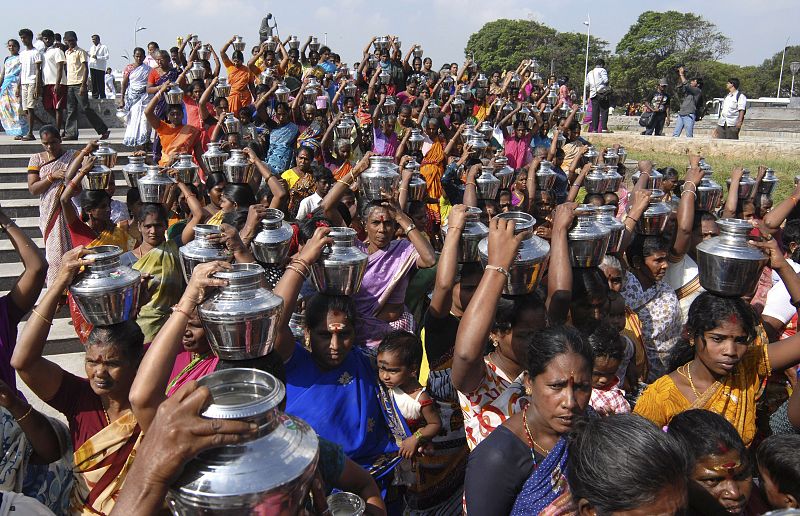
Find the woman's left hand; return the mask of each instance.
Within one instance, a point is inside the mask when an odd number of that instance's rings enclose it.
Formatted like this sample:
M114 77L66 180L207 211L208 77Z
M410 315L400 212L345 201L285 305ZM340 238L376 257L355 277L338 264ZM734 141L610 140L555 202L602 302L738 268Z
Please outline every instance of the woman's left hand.
M231 269L231 264L223 261L213 261L199 264L194 268L189 282L181 300L181 305L185 301L195 306L204 300L206 293L206 289L211 288L226 286L227 280L212 277L215 273Z
M306 243L298 254L297 257L308 264L311 264L317 261L320 257L324 248L333 243L333 239L328 236L331 230L331 227L318 227L311 238Z
M759 228L765 239L761 241L751 240L748 241L749 244L762 250L769 258L769 267L776 270L784 266L789 265L782 251L778 245L777 240L770 235L766 227L761 228Z
M220 224L220 233L217 235L211 235L206 238L210 241L224 244L229 251L234 254L245 249L245 247L235 227L227 224Z

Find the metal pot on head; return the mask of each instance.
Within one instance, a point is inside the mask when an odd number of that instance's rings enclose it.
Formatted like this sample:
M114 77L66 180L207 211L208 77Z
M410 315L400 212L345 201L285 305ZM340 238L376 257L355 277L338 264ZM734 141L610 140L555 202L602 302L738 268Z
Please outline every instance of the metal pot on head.
M573 267L595 267L600 265L607 251L610 238L610 230L595 221L596 207L592 205L582 205L575 210L576 220L575 224L568 234L568 244L571 263Z
M665 228L672 210L671 206L661 200L664 196L664 192L660 190L652 189L649 206L644 212L636 225L636 231L641 234L646 235L661 235Z
M555 171L551 162L546 160L542 160L535 174L536 188L543 191L548 191L553 189L556 180L557 174Z
M224 163L229 157L228 153L221 150L221 144L218 142L209 142L207 150L202 156L204 162L211 173L222 172Z
M178 183L192 184L197 179L198 167L194 162L192 154L180 154L177 162L172 167L176 174L175 178Z
M228 83L226 78L220 77L214 89L215 97L228 97L230 94L231 87Z
M356 245L356 231L346 227L336 227L331 229L328 236L334 241L328 248L324 250L319 260L311 265L311 278L314 285L319 292L331 295L354 295L359 291L368 260L368 255Z
M391 156L370 156L369 160L370 164L366 171L360 175L360 181L361 191L367 201L380 201L383 199L381 192L392 192L398 185L400 178L397 165L395 165Z
M199 224L195 226L195 238L185 245L179 248L179 253L184 279L188 285L193 269L199 264L218 260L223 261L232 262L234 257L221 242L208 239L213 235L219 235L221 231L218 225Z
M113 149L108 141L101 140L97 142L98 147L92 154L96 157L96 161L109 168L112 169L117 165L117 152Z
M617 208L613 205L605 205L595 208L594 221L608 229L610 233L608 247L606 253L613 254L619 252L621 245L625 227L624 224L615 218Z
M406 168L414 171L408 185L408 201L424 201L427 197L427 183L420 173L420 164L412 157L406 164Z
M191 82L196 81L204 81L206 74L206 70L203 64L199 61L194 61L191 66L188 74L191 80Z
M167 200L170 189L176 182L167 175L157 165L147 166L147 173L138 180L138 187L142 203L157 203L164 204Z
M406 147L407 153L415 153L421 150L423 144L425 140L421 130L416 128L413 128L409 137L406 142Z
M501 187L501 180L495 177L493 168L488 166L483 166L481 175L480 175L475 179L478 198L484 200L495 200Z
M89 172L85 174L81 181L81 185L84 190L93 190L97 191L101 190L105 190L109 187L110 182L114 180L112 170L98 161L95 161L93 167Z
M769 261L768 256L759 249L748 245L749 234L752 229L752 224L745 220L728 218L717 221L720 231L720 235L704 241L697 245L697 261L701 287L720 296L739 297L752 295L756 288L763 268Z
M135 188L138 186L138 179L147 173L147 168L145 164L145 156L128 156L128 163L122 168L124 178L128 187Z
M264 217L261 222L262 228L253 240L251 245L254 257L261 264L283 264L288 256L291 240L293 236L293 231L291 225L285 222L283 213L279 209L268 208Z
M93 260L73 281L69 288L76 305L86 321L94 326L106 326L120 323L136 317L141 277L140 271L121 264L120 258L123 253L121 247L110 245L87 248L91 252L83 258Z
M242 37L237 35L234 38L232 45L235 51L244 52L245 50L246 44Z
M164 97L168 105L181 105L183 102L183 91L178 85L174 85L164 92Z
M232 149L230 157L223 163L223 172L228 183L243 184L249 184L252 178L254 166L244 154L242 150L238 149Z
M468 207L465 216L465 224L461 231L458 252L458 263L479 262L478 246L481 240L487 237L489 232L488 227L480 221L481 209L477 207ZM449 230L449 221L441 227L442 237L446 241Z
M778 178L775 173L773 169L767 168L764 176L759 184L758 193L768 195L772 195L778 182Z

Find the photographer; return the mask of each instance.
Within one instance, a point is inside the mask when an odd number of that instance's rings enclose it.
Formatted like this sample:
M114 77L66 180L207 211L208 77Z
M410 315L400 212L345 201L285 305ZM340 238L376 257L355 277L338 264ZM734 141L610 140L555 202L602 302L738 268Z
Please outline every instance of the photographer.
M663 126L668 124L670 95L667 92L668 83L665 79L661 79L653 96L650 102L645 101L644 106L647 113L650 113L649 119L645 125L646 129L640 134L647 135L654 135L659 136L663 135Z
M692 138L694 125L702 116L701 111L704 106L704 100L702 90L702 79L697 77L693 78L689 81L686 80L684 66L679 66L677 71L679 75L680 83L679 91L684 94L679 111L675 128L672 136L677 138L685 127L687 137Z

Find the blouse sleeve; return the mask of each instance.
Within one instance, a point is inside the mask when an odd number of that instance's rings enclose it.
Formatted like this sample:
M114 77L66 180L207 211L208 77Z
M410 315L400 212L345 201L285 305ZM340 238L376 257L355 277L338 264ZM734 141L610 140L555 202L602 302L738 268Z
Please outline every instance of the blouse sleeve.
M519 492L532 471L534 466L530 451L513 433L504 426L499 426L469 454L464 488L466 505L466 513L472 515L509 514Z
M661 428L667 425L669 421L667 415L664 410L664 405L666 393L662 393L662 381L658 381L648 386L637 401L635 406L634 413L646 418Z
M38 173L41 165L41 158L39 152L31 156L29 160L28 168L28 172L31 173L35 172Z

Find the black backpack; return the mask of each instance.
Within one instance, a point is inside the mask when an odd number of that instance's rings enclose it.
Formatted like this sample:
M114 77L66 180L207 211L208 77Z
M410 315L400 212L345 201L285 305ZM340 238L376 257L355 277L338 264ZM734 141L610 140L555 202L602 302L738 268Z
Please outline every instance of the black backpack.
M702 93L695 98L696 107L695 116L695 122L702 120L706 113L706 107Z

